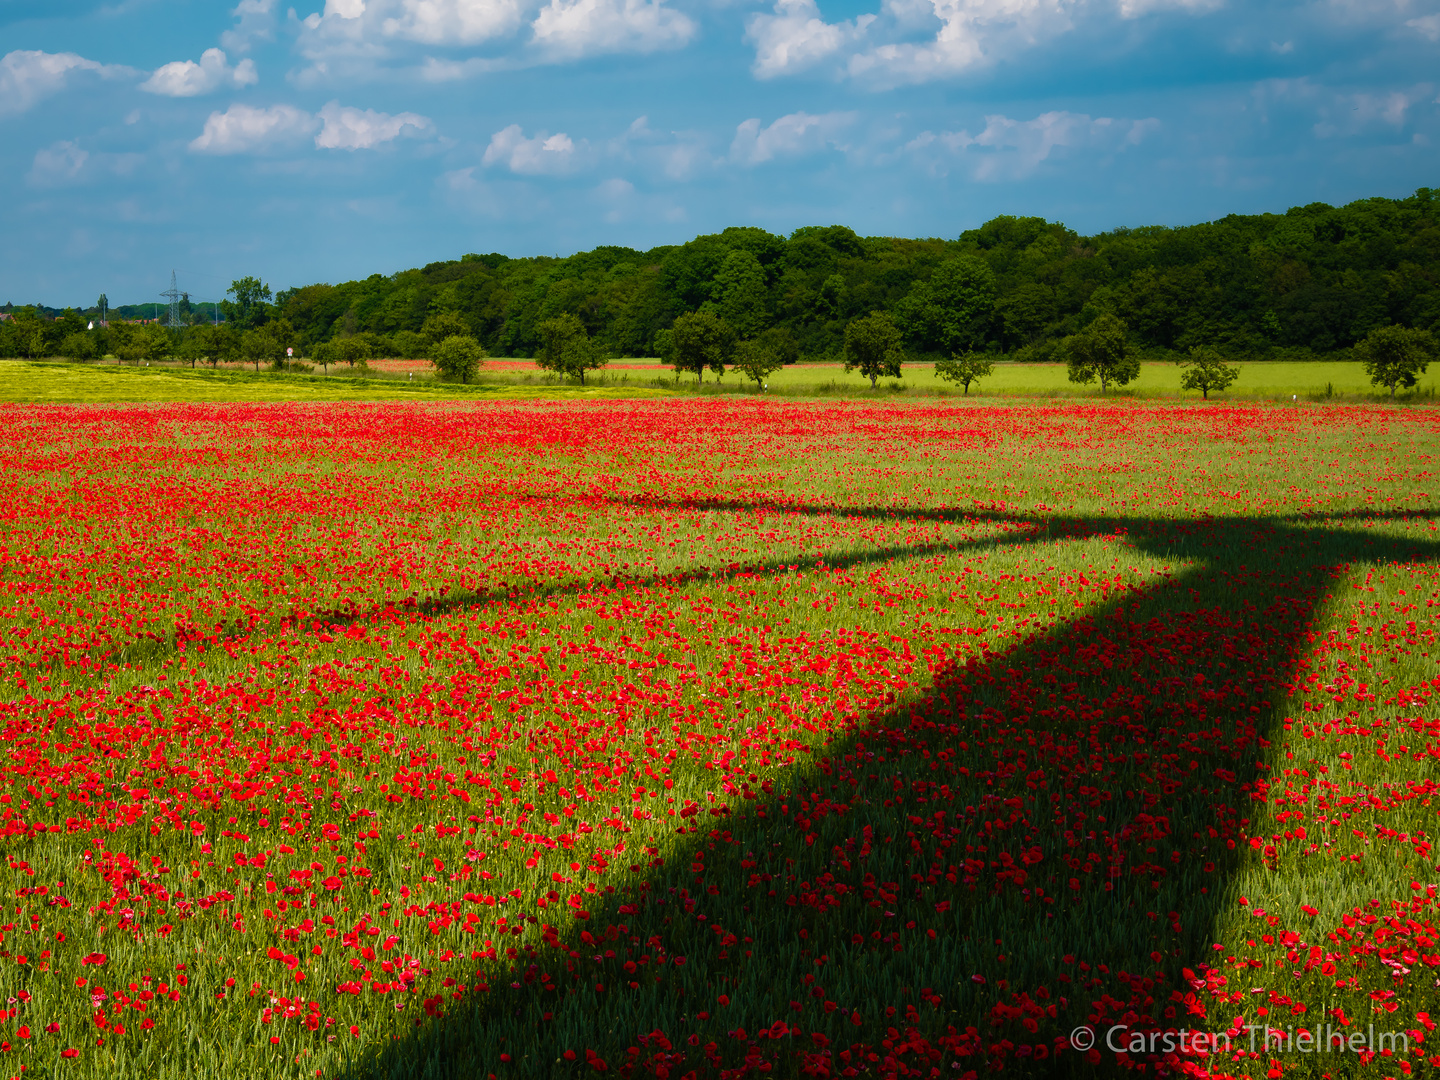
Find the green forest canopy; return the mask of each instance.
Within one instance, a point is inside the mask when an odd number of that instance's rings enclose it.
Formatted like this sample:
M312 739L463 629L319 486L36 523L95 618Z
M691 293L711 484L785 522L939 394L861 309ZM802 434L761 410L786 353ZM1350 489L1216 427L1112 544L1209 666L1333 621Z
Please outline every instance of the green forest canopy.
M646 251L606 245L565 258L476 255L336 285L316 284L280 291L260 316L288 321L300 351L337 337L372 334L382 352L407 355L427 315L457 313L492 356L531 357L540 348L539 324L567 312L579 318L600 347L615 356L654 356L656 334L685 312L713 308L743 337L778 335L806 360L839 357L848 320L875 311L889 312L917 357L973 348L1019 359L1050 360L1054 343L1107 311L1123 318L1136 345L1158 354L1209 345L1229 355L1257 358L1330 353L1349 348L1374 327L1393 324L1440 330L1440 228L1434 191L1424 187L1406 199L1369 198L1338 208L1317 202L1282 214L1234 215L1196 226L1119 229L1088 237L1041 218L1001 216L952 240L861 237L845 226L804 227L786 237L743 226Z

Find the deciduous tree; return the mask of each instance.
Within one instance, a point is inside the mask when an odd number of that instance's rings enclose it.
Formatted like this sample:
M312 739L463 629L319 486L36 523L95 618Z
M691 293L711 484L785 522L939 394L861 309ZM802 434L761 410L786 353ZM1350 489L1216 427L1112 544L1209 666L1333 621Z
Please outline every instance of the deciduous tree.
M1067 363L1070 381L1085 384L1098 380L1104 394L1111 383L1124 387L1140 374L1140 362L1129 346L1125 323L1113 314L1103 313L1083 330L1062 340L1059 351Z
M1355 348L1354 352L1361 361L1373 384L1388 387L1393 398L1398 387L1413 388L1436 354L1436 340L1429 331L1393 325L1373 329Z
M247 362L252 362L257 373L262 362L274 364L285 356L285 346L280 336L270 330L270 326L244 332L240 340L240 357Z
M762 388L764 380L768 375L784 366L784 361L762 340L743 340L737 344L734 357L734 368L757 382L757 392Z
M1180 384L1183 390L1201 390L1203 398L1208 399L1209 389L1224 390L1238 378L1240 368L1226 364L1222 356L1213 348L1201 346L1191 348L1188 359L1180 361L1180 366L1185 369Z
M262 324L269 315L267 302L274 298L269 286L256 277L248 276L233 280L226 296L234 296L233 300L221 301L221 309L235 328L242 331L252 329Z
M672 328L671 361L676 371L694 372L697 376L697 383L703 382L703 372L708 368L721 377L733 355L736 338L734 331L727 323L712 311L703 310L685 314L676 319Z
M937 376L943 379L962 384L967 397L969 384L989 375L993 372L993 363L988 355L970 350L963 353L952 353L949 358L937 361L935 368Z
M432 347L450 336L472 337L471 327L460 314L451 310L441 310L430 315L425 319L420 332Z
M447 337L434 346L431 357L432 363L443 378L466 382L477 373L485 358L485 351L472 337L456 334Z
M887 313L873 312L866 316L851 320L845 331L844 354L844 368L847 373L856 369L870 379L873 390L880 376L899 377L903 360L902 340L900 331Z
M586 372L605 366L610 361L589 335L580 319L572 314L566 313L541 323L538 328L541 339L541 347L535 359L540 368L579 379L584 385Z

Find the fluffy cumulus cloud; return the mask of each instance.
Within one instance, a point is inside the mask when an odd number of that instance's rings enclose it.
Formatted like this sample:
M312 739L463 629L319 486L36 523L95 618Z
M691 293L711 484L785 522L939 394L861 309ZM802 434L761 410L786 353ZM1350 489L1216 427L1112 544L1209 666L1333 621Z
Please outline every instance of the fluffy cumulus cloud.
M223 112L213 111L207 119L201 134L189 144L191 150L198 153L223 155L259 151L295 143L315 131L320 122L312 114L286 104L260 108L235 103Z
M892 3L895 12L905 17L900 21L913 24L928 16L941 23L931 40L917 43L904 41L877 45L850 57L849 73L883 83L920 82L958 74L1072 30L1074 12L1081 0L930 0L926 3Z
M257 40L269 41L274 38L276 0L241 0L231 13L237 20L234 27L221 35L221 43L225 48L237 53L247 52Z
M433 45L448 44L474 44L514 32L523 22L524 8L520 0L401 0L399 10L392 16L382 18L380 24L385 35ZM352 0L355 9L364 7L358 0ZM349 18L358 18L363 12L357 11Z
M572 58L603 53L628 52L644 53L684 46L694 37L698 26L687 16L664 5L663 0L551 0L537 15L532 25L535 41L550 57Z
M748 119L738 125L730 150L730 160L750 167L779 157L794 156L817 152L828 147L844 148L837 141L843 131L855 121L856 114L848 112L834 112L818 115L799 112L779 117L766 128L758 118Z
M300 51L312 64L303 81L329 77L342 72L360 74L377 63L415 62L426 81L444 81L476 75L500 67L524 66L537 62L562 62L600 54L647 53L682 47L694 39L699 29L691 18L667 5L667 0L328 0L324 11L298 21ZM467 48L489 43L502 49L500 56L415 56L415 47Z
M1128 120L1105 117L1094 118L1065 111L1052 111L1024 121L1001 115L987 116L985 128L973 136L967 130L940 133L924 132L909 143L907 149L916 153L962 156L970 166L973 177L983 182L1023 179L1033 174L1059 150L1085 148L1111 153L1139 144L1160 126L1156 119Z
M527 138L519 125L512 124L493 135L482 159L482 165L489 166L500 165L517 174L540 175L555 175L573 171L584 161L588 147L583 141L578 145L565 133L550 134L543 131Z
M853 21L830 25L822 20L816 0L777 0L773 14L754 14L746 22L747 38L756 48L753 72L762 79L802 70L837 52L851 42L859 39L877 16L865 15Z
M258 78L254 62L246 58L231 68L224 52L216 47L205 51L198 63L190 60L171 62L160 67L139 87L145 91L172 97L186 97L203 95L226 87L241 88L256 83Z
M414 137L433 131L433 125L429 118L413 113L392 114L343 106L333 100L315 114L284 104L261 108L238 104L210 114L200 135L189 144L193 152L219 155L267 151L294 145L313 133L316 148L353 150L372 149L401 137Z
M1118 11L1123 18L1136 18L1154 12L1173 10L1201 13L1216 10L1223 5L1224 0L1118 0Z
M127 69L104 65L71 52L53 53L29 50L16 50L0 58L0 115L24 112L38 102L60 91L79 73L97 73L104 78L126 73Z
M402 136L415 137L431 131L434 124L426 117L408 112L393 115L374 111L341 106L338 102L330 102L322 108L318 114L324 126L314 141L319 148L356 150L374 148Z
M815 0L776 0L773 13L752 15L747 21L747 39L755 48L753 71L760 79L795 73L832 57L837 71L879 86L894 86L951 77L1012 57L1074 30L1081 20L1130 20L1165 11L1196 15L1219 9L1225 0L882 0L878 12L837 23L825 22Z

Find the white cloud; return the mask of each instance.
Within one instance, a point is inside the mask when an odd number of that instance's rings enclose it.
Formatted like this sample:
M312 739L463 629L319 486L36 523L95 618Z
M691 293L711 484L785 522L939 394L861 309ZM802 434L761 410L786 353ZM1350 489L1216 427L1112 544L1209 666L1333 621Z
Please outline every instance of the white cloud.
M365 0L326 0L323 15L347 19L358 19L365 13Z
M604 53L627 52L645 53L686 45L699 29L690 18L665 6L663 0L550 0L532 23L535 42L549 55L556 58L573 58Z
M0 58L0 115L23 112L41 100L62 90L74 72L95 72L106 78L127 73L128 69L103 65L73 53L48 53L41 51L16 50Z
M1225 0L1119 0L1117 8L1123 18L1135 18L1155 11L1178 10L1199 14L1215 10L1222 6Z
M408 112L395 115L341 106L333 101L323 107L318 114L324 125L315 140L317 147L331 149L368 149L393 140L402 135L417 136L431 129L434 125L427 117Z
M198 63L187 60L168 63L157 69L140 87L143 91L174 97L186 97L202 95L224 87L242 88L258 81L254 62L246 58L233 67L228 66L226 54L221 49L213 48L205 51Z
M814 0L775 0L774 14L753 14L747 21L747 38L756 48L753 73L764 79L805 69L833 56L839 61L839 69L876 86L886 87L951 77L992 64L1072 31L1078 19L1132 19L1164 11L1196 16L1220 8L1226 0L881 0L879 14L865 14L851 21L827 23Z
M1433 14L1419 17L1407 21L1405 25L1414 29L1431 41L1440 41L1440 14Z
M254 40L272 40L274 36L276 0L241 0L231 13L237 20L236 26L221 35L221 45L235 53L246 53Z
M482 159L482 164L486 166L501 164L518 174L558 174L572 171L578 166L588 150L588 145L583 141L578 145L565 133L550 134L542 131L530 138L526 138L520 125L512 124L493 135Z
M145 155L137 153L93 153L83 148L77 140L66 140L56 142L36 153L26 180L32 186L40 188L53 188L93 182L106 177L123 177L133 175L144 163Z
M74 141L61 141L37 152L27 179L33 186L44 187L57 186L75 180L83 168L90 155Z
M815 0L777 0L773 15L755 14L746 20L746 38L756 46L756 54L752 69L756 76L763 79L801 70L838 51L850 41L858 39L875 19L875 15L864 15L850 23L830 24L823 21Z
M931 15L942 24L931 41L918 44L904 42L881 45L851 58L849 73L885 84L912 83L950 76L993 62L1000 54L1015 52L1068 32L1072 27L1071 11L1080 5L1080 0L930 0Z
M513 32L521 23L524 12L521 0L401 0L401 10L398 17L384 19L382 28L385 35L430 44L474 44Z
M315 130L319 121L308 112L283 104L261 109L236 103L224 112L211 112L200 135L189 144L191 151L212 154L233 154L265 149L273 146L294 142Z
M1336 96L1333 104L1320 108L1321 120L1313 126L1314 133L1321 138L1358 134L1381 126L1399 129L1405 126L1410 106L1429 100L1435 91L1433 85L1423 84L1407 92L1400 91L1352 94Z
M856 113L836 112L818 115L797 112L779 118L765 128L759 119L751 118L739 124L730 149L731 160L744 165L755 165L780 156L790 156L819 151L830 145L837 145L835 141L840 132L853 123Z
M430 118L413 113L391 114L342 106L338 101L331 101L316 114L283 104L261 109L236 103L224 112L211 112L200 135L189 144L194 153L231 154L258 151L297 143L305 136L314 134L314 145L321 149L371 149L400 137L416 137L434 129Z
M436 83L458 81L494 71L505 70L515 67L515 63L502 59L493 59L485 57L472 57L465 60L458 61L426 56L416 73L422 80Z
M981 181L1019 180L1034 173L1057 149L1086 147L1111 152L1139 143L1161 125L1153 118L1135 121L1056 111L1043 114L1030 121L1020 121L1001 115L987 116L984 130L973 136L967 131L940 133L924 132L907 145L908 150L920 152L942 149L966 156L970 162L974 179Z
M755 45L755 61L751 68L757 78L768 79L804 69L842 49L847 43L858 39L877 17L866 13L853 22L829 23L819 17L819 9L814 0L775 0L775 14L752 14L744 25L744 37Z

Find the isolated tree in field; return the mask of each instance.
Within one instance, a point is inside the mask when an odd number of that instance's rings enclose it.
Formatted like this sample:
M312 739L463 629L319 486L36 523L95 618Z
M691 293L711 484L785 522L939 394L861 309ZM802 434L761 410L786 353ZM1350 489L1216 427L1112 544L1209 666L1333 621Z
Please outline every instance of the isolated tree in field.
M541 323L537 328L541 338L541 348L536 356L536 362L543 369L579 379L584 384L586 371L604 367L609 361L600 348L591 339L583 323L575 315L566 313Z
M1409 389L1417 384L1419 375L1426 373L1429 362L1436 357L1436 340L1429 331L1393 325L1374 329L1354 349L1373 385L1387 386L1393 399L1397 386Z
M1058 351L1067 363L1070 381L1085 384L1099 380L1103 394L1111 383L1123 387L1140 374L1140 362L1129 347L1125 323L1113 314L1107 313L1098 316L1086 329L1062 339Z
M856 369L870 379L873 390L880 376L900 377L903 358L901 333L887 313L874 312L861 318L854 319L846 326L844 346L844 369L847 373Z
M707 367L721 377L735 349L735 334L731 327L712 311L703 310L682 315L675 320L671 332L671 362L676 371L694 372L697 376L697 383L703 382L703 372Z
M432 348L431 362L444 379L466 382L477 373L485 358L485 352L478 342L468 336L456 334L445 338Z
M757 382L757 392L762 388L764 379L771 373L783 367L785 362L762 340L744 340L737 344L734 356L734 369Z
M1187 390L1201 390L1203 398L1208 399L1209 389L1224 390L1238 378L1240 368L1226 364L1220 354L1212 348L1200 346L1191 348L1188 360L1181 360L1180 365L1185 370L1181 378L1181 388Z
M989 375L993 372L993 363L987 354L968 350L963 353L952 353L950 357L936 362L935 369L937 376L946 380L962 384L967 397L969 384Z

